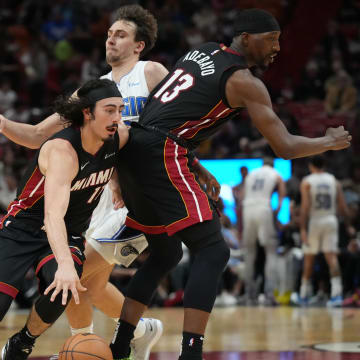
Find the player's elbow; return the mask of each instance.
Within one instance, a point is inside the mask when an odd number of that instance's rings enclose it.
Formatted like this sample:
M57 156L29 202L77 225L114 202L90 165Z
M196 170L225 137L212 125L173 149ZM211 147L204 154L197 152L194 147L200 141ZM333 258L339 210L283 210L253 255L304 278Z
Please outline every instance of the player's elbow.
M39 126L35 126L35 128L33 134L31 138L31 143L29 147L30 147L34 149L38 149L48 137L45 131L42 127Z
M292 149L288 146L274 146L272 148L276 155L278 157L282 158L286 160L290 160L290 159L294 158L294 154Z

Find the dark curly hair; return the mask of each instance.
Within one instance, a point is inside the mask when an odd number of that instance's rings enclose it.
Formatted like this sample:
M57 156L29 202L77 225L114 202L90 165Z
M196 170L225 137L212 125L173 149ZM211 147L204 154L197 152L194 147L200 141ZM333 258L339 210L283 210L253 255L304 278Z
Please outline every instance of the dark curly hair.
M119 8L116 13L115 17L115 21L119 21L121 20L133 22L136 26L135 41L145 41L145 46L140 55L143 56L151 50L154 46L157 38L158 28L157 21L153 15L147 10L141 6L136 4L134 5L125 5Z
M84 118L82 110L89 107L92 114L96 103L85 96L90 93L91 90L115 86L114 85L114 82L110 80L106 79L97 79L88 81L82 86L78 89L77 93L77 97L73 96L68 96L60 95L55 101L53 107L54 111L60 115L63 122L65 126L70 126L79 127L83 126L84 122Z

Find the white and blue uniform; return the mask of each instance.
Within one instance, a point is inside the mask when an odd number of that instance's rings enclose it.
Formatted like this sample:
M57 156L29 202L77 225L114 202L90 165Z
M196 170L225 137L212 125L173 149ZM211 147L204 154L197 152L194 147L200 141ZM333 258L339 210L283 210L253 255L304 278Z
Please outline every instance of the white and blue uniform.
M90 225L85 235L87 240L90 244L105 260L111 264L121 264L127 266L147 247L147 242L144 236L138 232L132 231L124 225L126 217L128 211L125 207L118 210L113 210L112 193L108 185L107 185L104 190L99 203L93 213ZM138 61L131 71L122 77L118 83L116 83L123 97L125 107L122 113L122 120L125 122L138 121L139 116L143 109L149 93L144 71L147 61ZM112 71L101 77L103 79L113 80Z
M321 173L314 173L307 176L303 180L310 185L310 205L308 231L308 245L304 244L303 247L304 254L316 254L319 252L338 252L338 220L336 216L336 206L337 186L336 179L333 175L326 172Z
M277 185L279 173L269 165L265 165L260 168L252 171L247 176L244 183L245 189L245 195L243 201L243 232L242 237L246 253L245 258L245 270L246 292L248 297L253 300L255 296L256 291L254 280L254 273L256 254L256 245L258 240L260 245L264 247L266 255L265 272L265 294L270 297L275 289L276 279L276 269L277 258L276 251L278 244L277 232L275 227L273 211L271 205L271 197Z

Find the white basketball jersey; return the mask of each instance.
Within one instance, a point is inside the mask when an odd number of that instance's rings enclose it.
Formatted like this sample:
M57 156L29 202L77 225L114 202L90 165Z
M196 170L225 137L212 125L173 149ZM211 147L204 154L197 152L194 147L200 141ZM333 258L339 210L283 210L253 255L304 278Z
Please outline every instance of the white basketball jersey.
M265 165L260 168L254 170L249 173L245 179L245 195L243 205L248 206L248 205L257 206L270 206L270 202L272 194L276 186L279 173L274 169L271 166Z
M326 172L320 173L315 173L308 175L303 179L310 184L310 195L311 199L310 214L311 217L333 215L335 215L336 211L336 180L334 176Z
M125 75L121 78L119 83L116 83L123 97L125 107L122 113L122 119L125 121L138 121L139 116L143 109L146 101L149 94L149 90L147 84L144 72L144 68L147 62L148 61L138 61L131 71ZM112 75L112 71L101 77L102 79L107 78L105 79L113 80Z

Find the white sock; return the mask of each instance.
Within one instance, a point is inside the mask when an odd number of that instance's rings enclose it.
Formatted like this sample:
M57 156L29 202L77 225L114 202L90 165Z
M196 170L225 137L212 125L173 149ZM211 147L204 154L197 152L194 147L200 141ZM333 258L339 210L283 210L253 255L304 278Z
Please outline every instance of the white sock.
M70 326L71 334L73 335L80 334L89 333L93 334L94 333L93 326L93 322L87 327L75 329L71 327Z
M145 334L146 328L146 326L143 318L140 318L139 322L138 322L137 326L134 331L134 336L133 340L137 339L141 337Z
M340 276L336 276L331 278L331 297L341 296L342 294L342 283L341 278Z
M302 279L300 290L300 298L307 298L311 293L311 284L310 280L308 280Z

